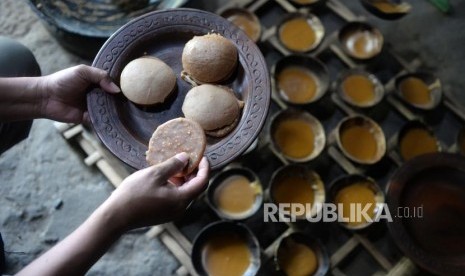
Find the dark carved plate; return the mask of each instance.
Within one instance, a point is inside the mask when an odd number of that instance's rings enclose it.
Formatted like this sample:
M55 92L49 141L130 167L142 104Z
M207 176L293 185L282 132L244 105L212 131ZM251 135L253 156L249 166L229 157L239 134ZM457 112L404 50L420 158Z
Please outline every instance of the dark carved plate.
M231 40L237 47L239 54L239 65L234 75L222 84L232 88L238 98L243 100L245 104L238 126L228 135L220 139L208 137L207 142L206 155L213 169L223 166L245 151L257 136L263 126L270 103L270 81L265 61L258 47L241 31L228 21L212 13L190 9L175 9L148 13L128 23L111 36L96 56L93 66L106 70L117 83L122 70L129 61L144 55L151 55L161 59L173 68L177 76L177 89L163 104L147 107L138 106L128 101L122 93L113 96L96 88L89 92L87 99L90 117L96 132L108 149L124 162L138 170L147 166L145 155L150 137L157 126L171 119L183 116L181 108L185 96L191 86L179 77L182 68L181 57L184 44L195 35L202 35L211 32L218 33Z
M387 224L390 232L400 249L419 266L433 273L443 275L464 275L465 269L465 158L459 154L435 153L418 157L406 163L395 173L388 186L387 196L390 211L393 217L393 222ZM422 207L421 217L412 218L414 208ZM398 207L410 207L408 209L401 209L400 217L397 213ZM409 210L409 215L405 211Z

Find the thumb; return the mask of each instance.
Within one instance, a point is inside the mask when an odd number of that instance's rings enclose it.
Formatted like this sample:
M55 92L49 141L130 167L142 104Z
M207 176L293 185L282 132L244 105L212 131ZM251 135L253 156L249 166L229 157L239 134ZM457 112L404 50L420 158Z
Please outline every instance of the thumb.
M112 81L106 71L98 68L85 65L79 65L76 70L79 76L85 80L94 84L99 84L103 90L112 93L117 93L121 92L120 88Z
M189 160L189 157L187 153L183 152L182 152L159 164L152 168L156 169L158 175L164 180L166 180L183 171Z
M197 173L194 177L187 182L182 185L178 189L183 196L186 200L190 201L194 199L202 193L207 187L207 185L210 168L207 158L203 157L199 165Z

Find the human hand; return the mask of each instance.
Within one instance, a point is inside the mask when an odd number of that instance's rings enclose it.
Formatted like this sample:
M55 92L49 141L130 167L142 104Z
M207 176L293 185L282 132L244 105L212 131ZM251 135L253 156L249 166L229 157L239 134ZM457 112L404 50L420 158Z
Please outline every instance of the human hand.
M183 214L188 206L207 186L209 170L209 165L205 156L201 161L197 173L181 178L176 178L173 176L182 171L188 161L188 157L186 153L181 153L158 165L152 166L136 172L125 179L102 206L106 213L113 217L115 222L122 231L126 231L135 228L163 223L170 221Z
M81 123L87 115L86 90L92 85L98 85L107 92L112 93L117 93L121 91L111 80L107 72L101 69L84 65L78 65L41 78L39 83L42 102L41 110L43 117L59 121L73 123Z

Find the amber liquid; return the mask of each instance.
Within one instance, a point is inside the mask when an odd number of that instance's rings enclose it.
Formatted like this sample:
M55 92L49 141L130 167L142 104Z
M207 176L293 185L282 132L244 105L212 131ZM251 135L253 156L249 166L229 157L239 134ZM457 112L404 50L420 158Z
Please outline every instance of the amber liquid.
M278 84L279 90L281 94L284 98L290 102L299 104L304 103L308 103L314 98L317 93L318 85L315 77L307 70L303 68L299 67L289 67L284 69L279 73L278 78Z
M242 14L234 14L226 18L230 21L245 32L248 36L250 38L253 40L257 39L259 35L260 30L256 23L247 16Z
M286 177L281 179L274 184L272 194L277 204L278 203L296 203L305 205L314 203L314 191L312 185L312 181L296 175L290 175Z
M359 160L364 161L371 161L375 159L377 155L377 151L378 145L374 135L371 130L371 129L365 126L359 126L355 125L347 128L342 131L341 136L341 142L343 147L347 152L350 156L354 157Z
M251 253L247 245L246 241L236 234L232 233L227 233L229 234L217 235L209 240L203 252L203 263L208 275L215 276L236 276L243 275L250 265L251 263Z
M427 130L419 128L413 128L408 131L402 138L400 142L400 149L401 155L404 160L408 160L417 156L428 153L437 152L439 151L437 140L434 136L430 134Z
M274 139L280 151L285 155L289 157L297 159L301 159L307 157L311 155L314 149L314 135L312 127L309 123L302 119L287 119L280 122L276 129L274 135Z
M400 6L387 1L375 1L371 4L379 10L385 13L396 13L404 11L398 7Z
M281 27L279 33L280 39L283 44L289 49L293 51L299 52L303 52L307 51L312 48L316 41L316 36L315 32L309 22L304 18L296 18L286 21Z
M368 31L358 31L360 32L355 32L347 39L345 44L347 49L351 52L353 56L360 58L370 58L376 54L380 47L379 43L375 35Z
M359 182L361 183L355 183L343 188L336 194L335 201L336 204L342 204L342 213L345 218L349 219L348 224L352 226L356 226L367 223L367 219L363 216L360 216L359 222L356 214L351 214L350 204L361 204L361 210L368 204L372 204L368 210L367 214L372 218L373 218L376 205L375 197L375 193L369 187L369 183ZM357 208L353 209L356 210Z
M317 257L315 253L311 248L306 245L290 241L284 246L280 247L278 254L278 260L281 269L285 272L287 276L296 276L313 275L316 271L318 267L318 261Z
M368 77L361 75L349 75L343 82L343 91L347 98L353 103L357 105L365 105L369 104L373 102L375 98L375 86Z
M428 87L421 79L413 77L409 77L405 79L400 83L400 90L403 97L406 101L412 104L417 105L429 105L432 101L430 89Z
M255 202L257 195L262 191L259 187L255 182L251 183L248 178L241 175L234 175L227 178L219 185L215 191L214 197L216 204L220 210L226 213L233 215L240 215L245 213L251 209Z

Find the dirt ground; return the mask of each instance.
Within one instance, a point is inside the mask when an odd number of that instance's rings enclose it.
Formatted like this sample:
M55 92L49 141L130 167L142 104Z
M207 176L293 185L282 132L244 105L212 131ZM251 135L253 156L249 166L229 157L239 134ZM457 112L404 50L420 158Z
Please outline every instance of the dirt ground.
M87 167L78 153L69 146L53 127L53 122L46 120L35 120L29 138L4 154L0 158L0 230L4 238L7 261L7 274L14 274L38 255L66 236L90 214L112 191L112 186L97 170ZM383 21L367 15L368 19L380 27L386 37L386 41L397 42L394 48L402 54L419 56L426 62L426 66L436 71L447 89L455 95L461 104L465 104L463 68L465 61L465 1L451 0L456 12L451 16L445 16L424 0L411 1L415 8L412 14L402 20L394 22ZM1 0L0 5L0 35L14 38L26 45L33 51L42 69L44 75L81 63L90 63L69 53L60 46L42 25L23 0ZM171 275L178 267L177 261L158 240L147 240L142 230L126 234L90 271L87 275ZM358 12L366 14L356 0L344 1Z
M55 129L52 122L48 120L35 120L29 138L5 153L0 158L0 228L5 244L7 263L7 274L13 274L23 267L45 250L66 236L81 223L92 211L109 196L113 189L111 185L98 170L89 168L84 164L80 154L71 148ZM29 47L35 55L44 75L81 63L90 63L69 53L61 47L47 31L25 2L16 0L1 0L0 5L0 35L14 38ZM127 233L91 270L87 275L170 275L178 266L177 261L158 240L148 240L144 235L144 231Z

